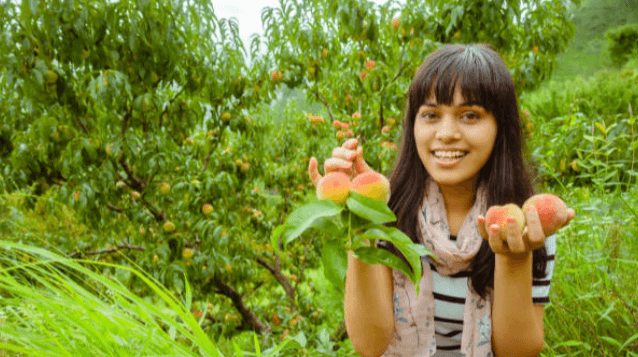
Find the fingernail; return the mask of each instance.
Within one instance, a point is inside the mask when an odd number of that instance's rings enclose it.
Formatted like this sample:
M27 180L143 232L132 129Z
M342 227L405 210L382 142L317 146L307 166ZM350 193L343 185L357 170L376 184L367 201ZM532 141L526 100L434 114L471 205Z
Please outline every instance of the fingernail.
M532 205L530 205L527 207L527 211L529 212L533 212L535 211L535 207L532 203Z
M507 217L507 223L512 224L512 223L516 223L516 219L513 217Z
M498 225L495 225L495 224L491 226L490 225L490 229L491 233L497 233L499 229Z

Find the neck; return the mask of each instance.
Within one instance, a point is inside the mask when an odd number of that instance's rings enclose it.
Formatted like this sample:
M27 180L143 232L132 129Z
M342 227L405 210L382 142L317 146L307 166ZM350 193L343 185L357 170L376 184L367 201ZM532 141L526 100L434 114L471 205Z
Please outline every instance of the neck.
M474 198L476 190L476 180L471 180L455 186L447 186L439 185L445 203L446 211L448 217L461 215L465 217L472 207L474 203Z

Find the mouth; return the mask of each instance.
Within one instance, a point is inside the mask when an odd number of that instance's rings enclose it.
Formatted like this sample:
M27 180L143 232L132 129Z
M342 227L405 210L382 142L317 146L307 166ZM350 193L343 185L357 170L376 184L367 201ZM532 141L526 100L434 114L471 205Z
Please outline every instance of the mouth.
M469 152L463 152L463 155L448 157L444 156L437 156L433 150L431 153L436 163L443 167L451 167L459 163Z

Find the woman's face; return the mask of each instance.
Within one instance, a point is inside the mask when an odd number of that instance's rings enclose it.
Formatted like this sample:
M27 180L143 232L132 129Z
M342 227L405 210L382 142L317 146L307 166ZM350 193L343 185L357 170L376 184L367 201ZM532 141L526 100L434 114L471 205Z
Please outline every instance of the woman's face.
M455 186L470 182L474 182L480 170L488 160L493 148L497 132L497 123L493 115L489 113L480 105L465 102L458 87L455 91L452 106L438 105L434 95L426 100L417 111L414 126L415 139L419 156L431 177L441 186ZM433 152L437 150L450 150L454 152L459 149L464 155L461 159L455 159L437 158Z

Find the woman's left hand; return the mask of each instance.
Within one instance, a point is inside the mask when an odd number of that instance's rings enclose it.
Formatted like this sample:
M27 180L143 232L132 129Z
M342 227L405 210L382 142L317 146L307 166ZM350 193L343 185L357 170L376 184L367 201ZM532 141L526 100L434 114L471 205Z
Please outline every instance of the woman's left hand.
M524 211L526 221L526 225L521 233L520 226L515 221L506 223L506 234L503 235L497 230L490 229L487 233L485 226L485 219L482 215L477 218L477 223L479 232L483 238L489 242L491 248L495 254L500 254L512 257L519 257L542 247L545 243L546 235L545 237L538 213L535 209L532 211ZM568 214L566 220L559 226L562 228L568 225L571 220L575 217L575 211L572 209L568 209ZM551 232L550 235L556 232ZM491 227L498 227L494 225Z

